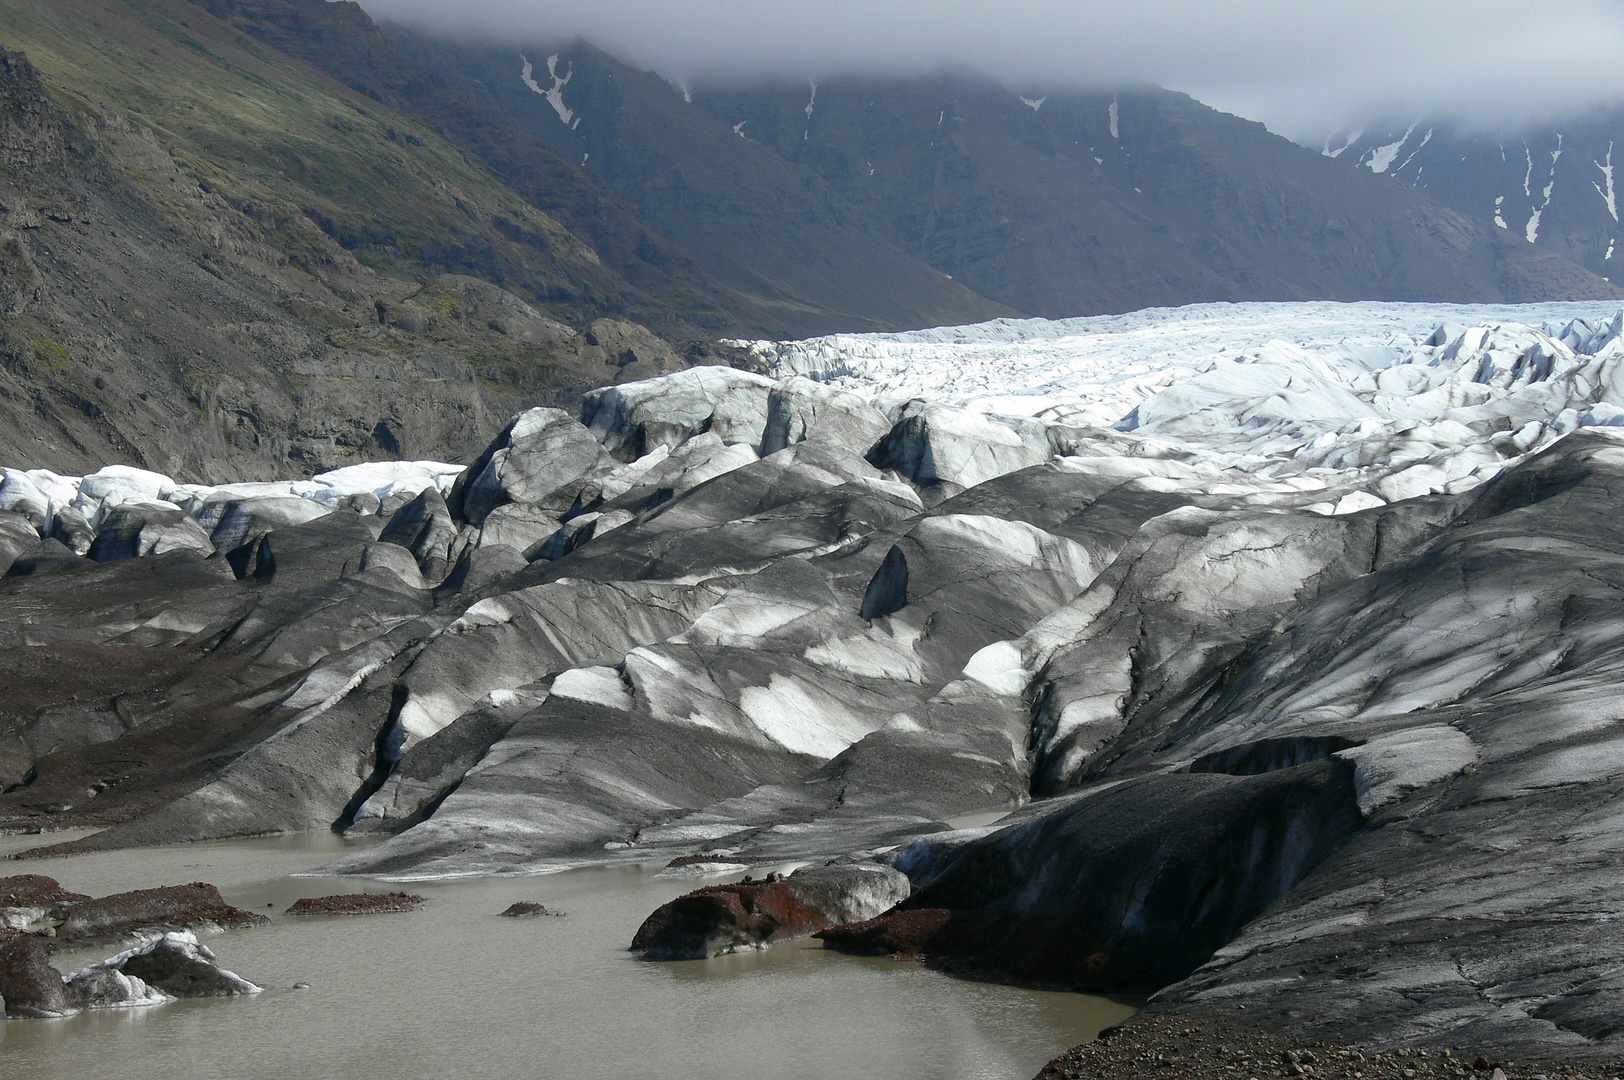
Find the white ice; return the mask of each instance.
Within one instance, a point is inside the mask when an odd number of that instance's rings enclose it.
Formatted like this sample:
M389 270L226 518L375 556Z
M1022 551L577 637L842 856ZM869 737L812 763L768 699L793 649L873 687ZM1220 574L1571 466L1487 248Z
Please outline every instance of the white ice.
M985 416L978 428L1006 426L1014 443L1030 422L1115 430L1134 441L1136 459L1198 460L1234 489L1323 490L1324 512L1344 512L1434 490L1454 491L1483 482L1509 462L1580 426L1624 423L1624 355L1617 302L1479 305L1314 302L1195 305L1065 320L1010 320L893 334L837 335L794 342L747 343L776 376L806 375L867 398L894 417L921 413L922 405L952 406Z

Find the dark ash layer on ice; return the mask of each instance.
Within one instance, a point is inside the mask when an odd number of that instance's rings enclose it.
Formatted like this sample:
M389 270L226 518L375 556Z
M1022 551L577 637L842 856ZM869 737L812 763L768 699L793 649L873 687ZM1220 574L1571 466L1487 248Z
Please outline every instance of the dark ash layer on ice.
M905 404L890 412L811 382L701 369L592 394L576 418L550 409L523 413L455 483L369 515L343 506L305 522L243 529L230 552L191 546L94 563L31 536L0 588L1 813L13 828L93 820L113 825L58 852L329 827L385 835L327 870L400 879L704 855L724 866L881 859L908 874L915 893L888 922L840 932L854 949L916 952L1075 985L1161 986L1151 1010L1261 1020L1293 1039L1335 1029L1363 1045L1469 1045L1492 1053L1615 1057L1624 936L1616 885L1624 730L1615 700L1624 671L1624 437L1585 428L1528 457L1502 438L1504 416L1461 412L1512 464L1485 486L1373 506L1280 468L1214 470L1194 449L1149 435ZM953 832L950 820L1024 803L1002 826ZM713 898L740 927L762 914L725 889ZM675 935L709 951L726 920Z

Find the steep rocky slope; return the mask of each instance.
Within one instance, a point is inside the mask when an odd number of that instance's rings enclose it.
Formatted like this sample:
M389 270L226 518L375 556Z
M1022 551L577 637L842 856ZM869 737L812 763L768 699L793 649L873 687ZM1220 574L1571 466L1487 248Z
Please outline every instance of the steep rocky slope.
M687 305L675 279L653 297L627 281L593 248L493 177L434 131L244 38L224 23L187 4L134 6L100 0L76 0L44 10L28 5L0 5L0 39L13 48L0 75L0 134L8 171L3 180L4 319L0 327L0 440L10 456L73 472L118 460L193 478L248 478L327 468L378 455L453 456L475 453L521 401L568 400L640 362L635 378L682 365L672 348L631 324L587 325L610 311L642 315L676 335L702 332L682 312L716 313L709 299Z
M755 295L803 296L851 316L875 312L894 322L895 312L855 308L852 294L877 279L899 301L920 304L923 286L897 268L900 254L1023 314L1058 317L1214 300L1337 299L1519 301L1617 296L1615 289L1566 261L1369 173L1357 174L1247 122L1173 93L1149 89L1105 94L1007 88L973 76L785 82L740 88L697 81L683 88L622 64L584 42L472 48L389 28L403 50L503 118L603 179L719 277ZM859 233L887 246L879 252L859 246Z
M1206 362L1146 373L1135 347L1160 331L1190 341L1188 312L1154 313L1122 338L1115 389L1137 399L1114 426L1063 415L1009 415L867 389L707 366L590 392L575 412L525 410L464 468L403 462L343 470L305 481L208 487L116 467L82 478L9 470L1 483L0 806L6 827L108 826L58 853L319 827L380 839L326 866L327 872L406 878L674 860L695 876L807 860L885 861L911 879L912 896L879 918L822 933L842 949L931 957L958 970L1073 986L1159 988L1152 1010L1266 1024L1288 1036L1606 1059L1618 1057L1612 974L1624 952L1615 893L1619 539L1612 510L1624 472L1624 315L1598 327L1556 306L1515 323L1429 328L1448 308L1390 311L1408 329L1385 352L1354 342L1271 342L1232 354L1266 310L1210 312ZM1271 308L1270 338L1311 324L1312 306ZM995 824L954 830L952 820L1015 807ZM978 332L1019 343L1034 327L999 323ZM752 908L748 935L774 936Z
M1404 182L1477 221L1493 225L1608 278L1617 278L1623 256L1615 165L1624 166L1624 114L1602 111L1525 131L1493 132L1468 129L1442 118L1421 117L1400 126L1373 123L1329 137L1317 149L1343 163Z

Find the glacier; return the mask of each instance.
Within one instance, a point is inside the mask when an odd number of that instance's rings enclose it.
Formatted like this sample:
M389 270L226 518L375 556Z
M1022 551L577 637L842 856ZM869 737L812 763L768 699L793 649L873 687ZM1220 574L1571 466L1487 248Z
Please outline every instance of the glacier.
M1151 1009L1236 1018L1372 1045L1471 1045L1506 1052L1616 1057L1615 972L1624 967L1624 906L1613 887L1624 742L1624 606L1624 380L1624 311L1597 304L1506 306L1296 303L1222 305L745 345L760 372L706 366L588 392L576 410L526 409L472 463L388 462L282 483L195 485L124 465L73 478L14 463L0 484L0 654L52 672L0 732L0 827L107 826L55 853L318 829L376 840L313 872L402 880L672 861L691 874L837 860L890 864L912 881L899 925L935 927L922 951L1048 982L1156 990Z

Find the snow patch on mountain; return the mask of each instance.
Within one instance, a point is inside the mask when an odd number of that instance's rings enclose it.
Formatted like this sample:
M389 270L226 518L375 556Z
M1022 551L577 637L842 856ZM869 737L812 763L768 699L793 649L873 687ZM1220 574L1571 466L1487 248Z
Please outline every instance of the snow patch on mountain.
M1593 162L1602 173L1606 185L1592 181L1593 186L1604 201L1609 214L1614 221L1618 223L1619 219L1612 155L1614 143L1609 141L1605 162Z
M1041 98L1033 99L1022 96L1018 98L1023 104L1032 109L1035 113L1039 111L1047 98L1046 96Z
M1326 140L1322 149L1322 154L1327 157L1337 158L1357 143L1364 135L1363 129L1356 129L1348 134L1344 142L1336 148L1332 150L1330 138Z
M1386 173L1421 121L1417 119L1406 130L1403 136L1394 142L1378 147L1371 151L1370 158L1366 163L1372 171L1379 174Z
M523 64L520 77L522 82L534 92L546 99L564 124L572 129L579 127L580 119L563 101L562 91L573 76L573 64L561 78L556 71L559 54L552 54L547 59L547 71L552 84L544 89L534 77L534 65L521 53Z
M1395 173L1403 171L1427 145L1431 141L1435 129L1429 128L1421 142L1394 171ZM1419 178L1420 170L1418 169L1417 175Z
M1112 139L1120 139L1120 113L1118 100L1114 96L1108 108L1109 129Z

